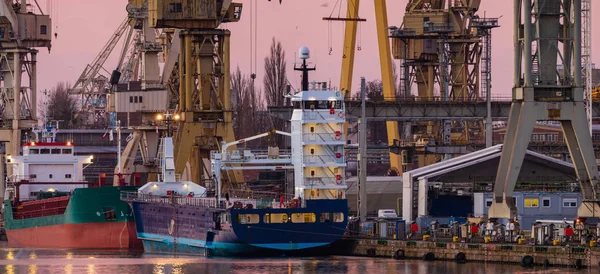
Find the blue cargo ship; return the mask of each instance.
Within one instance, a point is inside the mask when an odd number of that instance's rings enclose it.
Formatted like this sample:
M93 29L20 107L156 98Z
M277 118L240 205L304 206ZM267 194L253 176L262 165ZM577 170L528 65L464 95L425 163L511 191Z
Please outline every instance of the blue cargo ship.
M122 193L122 199L131 203L136 224L137 235L143 242L145 251L150 252L229 256L255 256L313 254L315 250L324 251L324 247L339 239L345 233L348 221L348 204L346 198L344 143L345 106L341 92L332 90L308 88L308 71L315 68L307 68L308 49L300 48L300 58L304 60L299 70L303 72L303 91L289 96L294 105L291 123L291 133L276 131L266 133L221 145L221 150L211 152L212 175L215 185L214 195L209 195L207 189L191 182L175 180L172 138L163 139L162 179L158 182L150 182L134 193ZM227 190L222 193L221 184L222 173L233 170L262 169L270 170L294 169L294 193L289 195L281 193L262 193ZM291 138L292 149L290 155L279 154L278 148L270 147L267 154L234 149L235 145L242 144L255 139L266 137L273 134L281 134Z

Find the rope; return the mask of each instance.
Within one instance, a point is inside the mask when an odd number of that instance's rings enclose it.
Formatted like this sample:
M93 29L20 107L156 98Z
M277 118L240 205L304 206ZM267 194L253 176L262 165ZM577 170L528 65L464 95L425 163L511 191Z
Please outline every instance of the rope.
M332 53L332 21L328 21L328 50L330 56Z
M362 47L362 24L359 20L358 25L358 37L357 50L360 51L361 51Z
M255 10L254 11L254 26L255 30L254 35L255 35L254 40L255 45L254 46L254 57L255 61L254 64L255 66L254 69L255 74L257 70L257 48L258 48L257 44L258 36L257 38L258 30L258 26L257 22L258 14L257 15L258 1L254 6Z
M252 11L253 1L250 1L249 6L250 4L250 22L249 26L250 38L250 43L249 47L250 53L249 52L250 58L250 73L252 76L253 70L253 26L253 13ZM254 81L254 80L251 76L251 80Z

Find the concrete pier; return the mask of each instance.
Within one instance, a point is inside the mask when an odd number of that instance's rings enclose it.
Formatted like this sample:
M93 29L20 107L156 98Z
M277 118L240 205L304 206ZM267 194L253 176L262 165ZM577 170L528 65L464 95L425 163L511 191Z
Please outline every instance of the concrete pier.
M454 261L458 263L475 262L518 264L527 267L535 265L572 267L576 268L599 267L600 259L600 248L596 247L568 246L540 246L490 243L486 244L420 241L381 240L373 239L342 239L334 244L334 248L339 255L378 257L386 257L394 259L419 259L428 261L437 260Z

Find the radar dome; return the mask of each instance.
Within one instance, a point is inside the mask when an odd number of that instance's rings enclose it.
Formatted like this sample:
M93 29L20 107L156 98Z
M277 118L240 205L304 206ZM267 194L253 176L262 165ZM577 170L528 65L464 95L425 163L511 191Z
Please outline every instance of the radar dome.
M310 52L308 48L304 46L300 48L299 51L298 55L300 59L306 59L310 58Z

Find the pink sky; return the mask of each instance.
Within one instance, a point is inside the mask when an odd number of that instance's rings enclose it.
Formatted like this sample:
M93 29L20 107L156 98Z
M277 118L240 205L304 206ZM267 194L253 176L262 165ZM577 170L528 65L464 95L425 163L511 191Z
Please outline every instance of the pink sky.
M317 65L317 72L312 79L320 81L331 81L334 86L339 86L344 26L342 22L334 22L329 30L329 23L321 19L332 12L336 0L283 0L283 4L279 5L278 1L252 0L253 5L258 3L258 45L256 58L259 62L257 67L258 83L262 87L263 61L268 52L272 36L282 42L287 55L289 80L297 89L300 85L300 75L292 70L294 60L298 47L306 46L311 49L311 61ZM58 6L58 12L52 12L58 39L54 39L51 53L44 49L40 49L38 68L38 86L40 90L51 88L57 81L66 81L74 83L83 70L86 64L91 63L100 50L126 15L125 8L126 0L83 1L77 0L53 0L54 6ZM495 96L510 96L512 85L513 49L512 18L513 8L512 1L504 0L484 0L479 13L482 17L485 10L488 17L504 16L500 20L501 28L493 30L493 86L492 91ZM360 16L368 20L361 25L360 39L356 42L361 44L362 50L356 52L353 86L353 91L358 90L359 80L362 75L368 80L381 79L374 16L373 1L363 0L361 4ZM232 69L238 65L244 73L250 73L250 0L236 0L245 4L241 22L226 25L232 32ZM400 26L403 16L407 0L388 1L388 18L390 26ZM118 46L104 67L111 72L116 66L117 56L121 46ZM593 32L594 44L600 44L600 30L596 27ZM333 50L331 55L328 54L328 38L331 34ZM600 50L593 55L594 62L600 64ZM600 5L593 5L593 12L600 15ZM599 25L598 15L593 17L595 27ZM40 5L46 10L46 0L41 0ZM345 5L346 1L339 1Z

